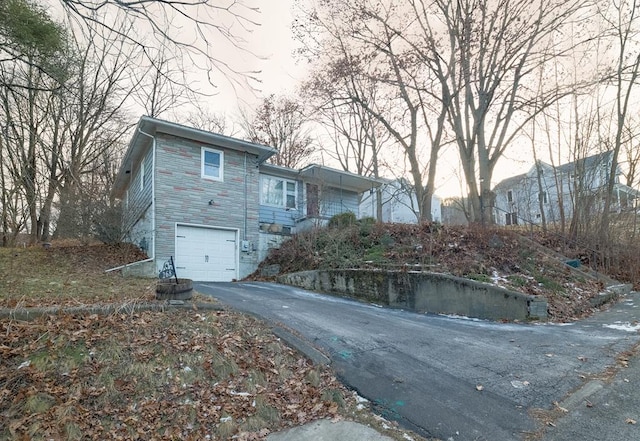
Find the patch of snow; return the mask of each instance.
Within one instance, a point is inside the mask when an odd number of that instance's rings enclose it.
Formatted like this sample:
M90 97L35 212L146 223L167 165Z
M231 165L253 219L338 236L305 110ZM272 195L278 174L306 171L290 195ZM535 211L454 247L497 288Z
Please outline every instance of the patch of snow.
M635 332L640 331L640 323L632 324L629 322L625 322L617 321L613 324L604 324L603 327L611 329L619 330L627 332Z
M229 392L229 395L238 396L246 397L251 395L250 393L246 392L237 392L232 390L232 391Z
M392 428L390 427L392 426L390 426L385 423L384 424L383 422L382 427L387 430Z
M473 318L466 316L459 315L453 314L437 314L440 316L449 318L454 319L465 320L477 322L481 322L485 320L483 320L478 318Z
M414 439L405 433L403 433L403 439L410 441L414 441Z
M185 372L190 372L193 370L188 366L186 366L182 368L182 371Z
M517 389L522 389L527 387L530 383L527 381L512 380L511 383L512 386Z
M492 273L491 279L494 284L498 284L500 282L507 282L509 281L505 278L499 275L497 271L494 270Z
M232 421L232 417L231 416L228 416L220 418L220 422L223 423L229 422Z
M17 369L19 370L20 369L25 368L29 366L30 366L31 362L30 360L26 360L19 365Z

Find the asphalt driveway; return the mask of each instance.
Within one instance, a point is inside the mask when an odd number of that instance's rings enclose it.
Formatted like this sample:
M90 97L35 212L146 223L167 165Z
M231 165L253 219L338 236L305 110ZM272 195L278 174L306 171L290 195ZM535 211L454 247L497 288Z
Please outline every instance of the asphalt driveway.
M438 437L444 440L519 440L540 428L539 421L532 417L531 409L552 409L555 401L570 411L555 427L547 426L547 440L595 439L640 440L640 431L628 419L640 422L640 390L636 382L624 377L607 384L598 380L607 367L615 365L617 355L639 343L640 295L635 293L609 310L583 321L570 324L508 324L395 310L282 285L266 283L199 283L194 286L199 292L210 295L239 311L250 313L293 330L329 357L334 368L345 384L373 402L381 414L424 436ZM616 411L621 417L608 422L610 428L596 423L582 433L581 417L593 417L600 408L593 405L583 408L587 398L609 393L605 410L617 407L610 384L626 389L631 401ZM598 430L606 430L607 436L598 438ZM624 413L634 400L637 405ZM633 369L637 360L630 360Z

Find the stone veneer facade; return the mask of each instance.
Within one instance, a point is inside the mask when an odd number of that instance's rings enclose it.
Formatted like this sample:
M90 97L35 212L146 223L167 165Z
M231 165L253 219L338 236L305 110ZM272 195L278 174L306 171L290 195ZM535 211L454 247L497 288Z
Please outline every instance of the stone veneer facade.
M176 223L212 227L220 227L237 229L239 241L247 240L250 244L249 251L240 251L238 277L242 278L248 275L258 266L258 215L259 175L257 165L257 156L251 154L230 150L169 135L158 133L156 137L156 155L155 186L156 202L155 211L156 243L155 254L158 271L175 251L175 237ZM201 147L208 147L224 152L223 181L208 180L201 177Z

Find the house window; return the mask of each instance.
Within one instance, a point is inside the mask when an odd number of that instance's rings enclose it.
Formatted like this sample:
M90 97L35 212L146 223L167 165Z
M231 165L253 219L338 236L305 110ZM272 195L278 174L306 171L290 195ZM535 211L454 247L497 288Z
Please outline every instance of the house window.
M517 213L515 212L511 213L506 213L505 216L505 221L506 225L517 225L518 223Z
M223 181L223 171L224 157L223 152L203 147L201 153L201 170L202 178L220 181Z
M547 204L548 202L547 193L545 192L540 192L539 195L539 201L543 203L543 204Z
M512 190L508 190L507 193L507 198L509 203L512 203L513 201L513 192Z
M265 176L261 176L261 204L287 208L296 208L297 204L297 185L295 181L291 181L280 178Z

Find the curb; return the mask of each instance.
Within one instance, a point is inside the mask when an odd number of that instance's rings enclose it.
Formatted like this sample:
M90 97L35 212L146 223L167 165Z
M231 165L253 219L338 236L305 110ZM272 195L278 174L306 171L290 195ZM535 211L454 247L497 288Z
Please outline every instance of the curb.
M205 310L221 311L225 310L222 306L213 304L203 303L178 303L173 301L160 304L143 303L139 304L130 304L78 307L42 307L30 308L0 309L0 319L6 319L26 321L32 320L43 315L68 314L95 314L106 315L118 313L132 314L136 312L147 311L153 311L164 312L171 309L182 309Z

